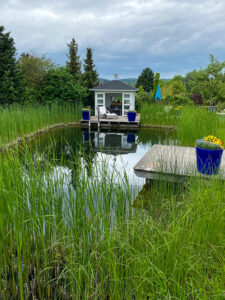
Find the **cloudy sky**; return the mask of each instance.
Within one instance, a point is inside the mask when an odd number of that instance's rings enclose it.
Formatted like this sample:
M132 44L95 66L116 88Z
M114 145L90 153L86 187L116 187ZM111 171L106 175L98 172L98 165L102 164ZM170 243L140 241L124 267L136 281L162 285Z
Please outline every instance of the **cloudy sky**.
M79 45L79 51L81 58L85 57L87 46L92 46L96 67L100 77L112 79L114 73L118 73L120 78L131 77L137 77L145 67L149 67L155 72L161 72L161 78L170 78L177 74L184 74L196 68L204 67L208 64L210 52L219 60L225 60L225 0L135 0L21 0L0 0L0 25L4 26L7 31L11 31L19 53L32 50L39 54L45 54L52 58L57 64L65 64L67 49L66 45L74 37Z

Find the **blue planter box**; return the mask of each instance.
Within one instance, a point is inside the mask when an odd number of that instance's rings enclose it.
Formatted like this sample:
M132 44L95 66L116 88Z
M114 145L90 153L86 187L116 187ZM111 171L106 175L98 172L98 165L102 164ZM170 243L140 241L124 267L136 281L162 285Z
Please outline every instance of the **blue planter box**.
M197 167L198 172L202 173L203 174L210 175L217 174L219 169L223 152L223 149L217 149L213 150L209 149L205 149L197 147L196 147Z
M136 112L128 112L128 121L130 122L135 121L136 117Z
M90 111L82 111L83 120L90 120Z

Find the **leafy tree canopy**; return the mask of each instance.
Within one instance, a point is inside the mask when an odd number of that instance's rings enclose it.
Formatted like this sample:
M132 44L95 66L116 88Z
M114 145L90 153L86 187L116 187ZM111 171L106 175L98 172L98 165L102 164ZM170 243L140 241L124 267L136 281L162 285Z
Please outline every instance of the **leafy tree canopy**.
M59 67L49 71L45 76L43 81L42 88L41 96L44 103L52 103L56 102L60 103L67 102L76 103L83 100L87 97L87 93L86 88L74 83L73 77L68 71L65 67Z
M18 63L19 69L23 77L23 82L26 88L27 87L33 89L39 89L46 74L55 67L54 63L44 55L40 56L40 57L33 52L31 53L22 53L18 61Z
M220 63L211 53L210 55L210 62L206 68L198 71L195 70L187 74L185 78L185 81L188 91L193 94L197 94L199 93L203 94L206 99L215 99L220 100L225 99L224 91L225 73L224 75L225 66L225 62Z

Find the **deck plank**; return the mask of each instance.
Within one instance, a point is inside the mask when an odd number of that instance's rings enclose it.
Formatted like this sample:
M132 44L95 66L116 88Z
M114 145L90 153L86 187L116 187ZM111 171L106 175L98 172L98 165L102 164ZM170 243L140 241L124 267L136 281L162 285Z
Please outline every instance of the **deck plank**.
M202 174L197 171L196 159L196 155L195 148L191 147L170 146L166 145L154 145L141 159L134 167L135 174L140 177L151 179L158 179L160 178L164 180L177 181L185 179L185 177L196 176L202 176ZM221 164L218 175L216 175L218 178L225 179L225 158L223 155L222 159Z
M140 114L137 114L136 119L134 122L129 122L127 116L118 116L118 118L116 119L114 119L100 118L99 121L97 116L91 116L90 118L90 122L88 121L80 120L80 123L81 127L87 127L91 126L92 127L96 127L99 125L100 128L108 128L115 127L123 129L124 128L125 129L129 128L134 129L139 128L140 124Z

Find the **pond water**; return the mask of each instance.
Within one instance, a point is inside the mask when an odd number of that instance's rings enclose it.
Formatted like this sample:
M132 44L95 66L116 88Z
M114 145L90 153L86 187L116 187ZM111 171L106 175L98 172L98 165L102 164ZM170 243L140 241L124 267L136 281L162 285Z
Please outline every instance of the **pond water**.
M44 135L35 138L31 143L31 147L37 157L44 157L45 153L54 152L54 158L57 162L55 169L56 174L67 174L67 177L70 177L73 171L70 166L70 161L74 159L73 153L78 153L78 158L86 171L86 176L101 176L99 170L107 166L107 171L109 176L113 173L113 181L120 182L121 178L125 173L130 186L135 186L140 190L145 183L145 179L137 177L134 173L133 167L154 144L176 144L176 132L172 131L145 129L141 129L138 131L99 131L101 132L83 130L78 127L67 127L53 130ZM72 181L68 178L67 183Z

